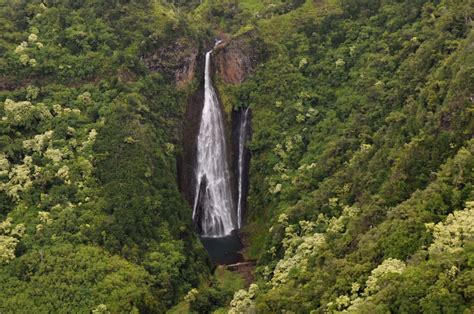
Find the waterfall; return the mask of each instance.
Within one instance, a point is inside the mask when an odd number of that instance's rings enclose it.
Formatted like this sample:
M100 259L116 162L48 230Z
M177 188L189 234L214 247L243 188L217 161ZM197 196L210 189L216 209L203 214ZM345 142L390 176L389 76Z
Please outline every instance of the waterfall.
M210 70L210 65L212 50L206 53L205 62L205 78L204 103L197 141L196 187L195 198L193 212L193 219L201 235L208 237L220 237L230 234L235 228L235 219L234 204L232 196L230 173L229 169L223 116L218 99L212 84L212 80Z
M242 208L244 184L243 177L244 177L245 147L246 142L247 138L248 128L248 115L249 107L243 109L243 113L240 120L239 130L238 134L239 138L238 142L239 147L238 148L238 165L237 163L238 171L238 187L237 210L237 227L240 229L242 225Z

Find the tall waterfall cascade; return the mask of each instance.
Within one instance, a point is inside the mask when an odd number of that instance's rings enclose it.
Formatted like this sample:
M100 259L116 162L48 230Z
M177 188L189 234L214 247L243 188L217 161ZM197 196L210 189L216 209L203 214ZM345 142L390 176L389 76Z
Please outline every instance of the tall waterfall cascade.
M238 136L239 136L238 143L238 165L237 163L238 171L238 183L237 206L237 227L240 229L242 226L242 210L243 204L244 184L245 158L245 147L247 139L248 129L248 118L249 106L243 110L242 116L240 122Z
M230 234L232 230L236 229L236 224L234 200L232 194L230 171L227 153L224 119L216 93L213 87L210 67L212 50L206 52L205 61L205 68L204 101L197 142L196 186L195 199L193 209L193 219L198 228L199 233L203 236L208 237L221 237Z

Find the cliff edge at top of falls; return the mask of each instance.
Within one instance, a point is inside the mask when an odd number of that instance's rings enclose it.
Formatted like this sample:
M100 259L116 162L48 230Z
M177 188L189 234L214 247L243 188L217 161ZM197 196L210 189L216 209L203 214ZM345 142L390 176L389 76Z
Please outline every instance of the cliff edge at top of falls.
M178 88L184 87L199 75L196 75L203 63L204 52L210 49L211 45L206 49L200 47L196 44L183 38L179 38L167 45L155 49L143 56L143 60L147 68L153 72L159 72L174 78L175 83ZM259 42L251 31L245 34L234 38L225 38L228 36L223 35L224 40L215 50L213 60L213 65L218 76L222 79L224 83L233 84L241 84L252 73L258 61L261 54L258 49Z

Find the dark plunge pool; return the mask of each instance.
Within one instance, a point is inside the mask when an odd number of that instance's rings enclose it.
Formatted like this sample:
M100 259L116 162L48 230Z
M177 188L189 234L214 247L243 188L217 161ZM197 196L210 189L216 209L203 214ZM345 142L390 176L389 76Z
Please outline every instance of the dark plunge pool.
M244 261L242 254L241 255L240 250L244 247L237 233L232 232L230 235L222 237L200 237L200 238L212 261L216 264L232 264Z

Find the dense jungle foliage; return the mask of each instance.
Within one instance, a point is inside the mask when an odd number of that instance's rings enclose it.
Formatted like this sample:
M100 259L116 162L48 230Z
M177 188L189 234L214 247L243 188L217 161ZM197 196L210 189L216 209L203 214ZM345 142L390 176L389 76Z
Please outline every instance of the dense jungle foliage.
M199 43L201 33L180 24L183 20L162 7L147 1L122 2L93 1L2 1L0 22L2 27L0 70L1 75L0 138L0 222L0 312L50 313L55 312L163 312L177 302L185 293L204 279L210 270L204 252L193 232L190 219L191 211L180 195L176 183L175 151L178 136L176 131L186 100L186 92L176 90L170 79L160 74L147 71L140 59L148 47L174 38L171 29L186 33Z
M110 312L237 313L474 313L474 139L474 1L468 0L215 0L192 1L0 0L0 313ZM178 189L176 159L180 152L180 128L189 95L198 89L201 73L184 86L177 87L172 73L194 46L201 55L217 36L258 43L255 69L243 84L226 84L216 76L216 85L225 109L251 107L252 127L249 207L243 234L247 244L245 258L256 261L255 282L248 287L239 275L211 265L192 227L191 210ZM164 68L151 69L146 59L158 51ZM164 46L176 49L162 54Z

